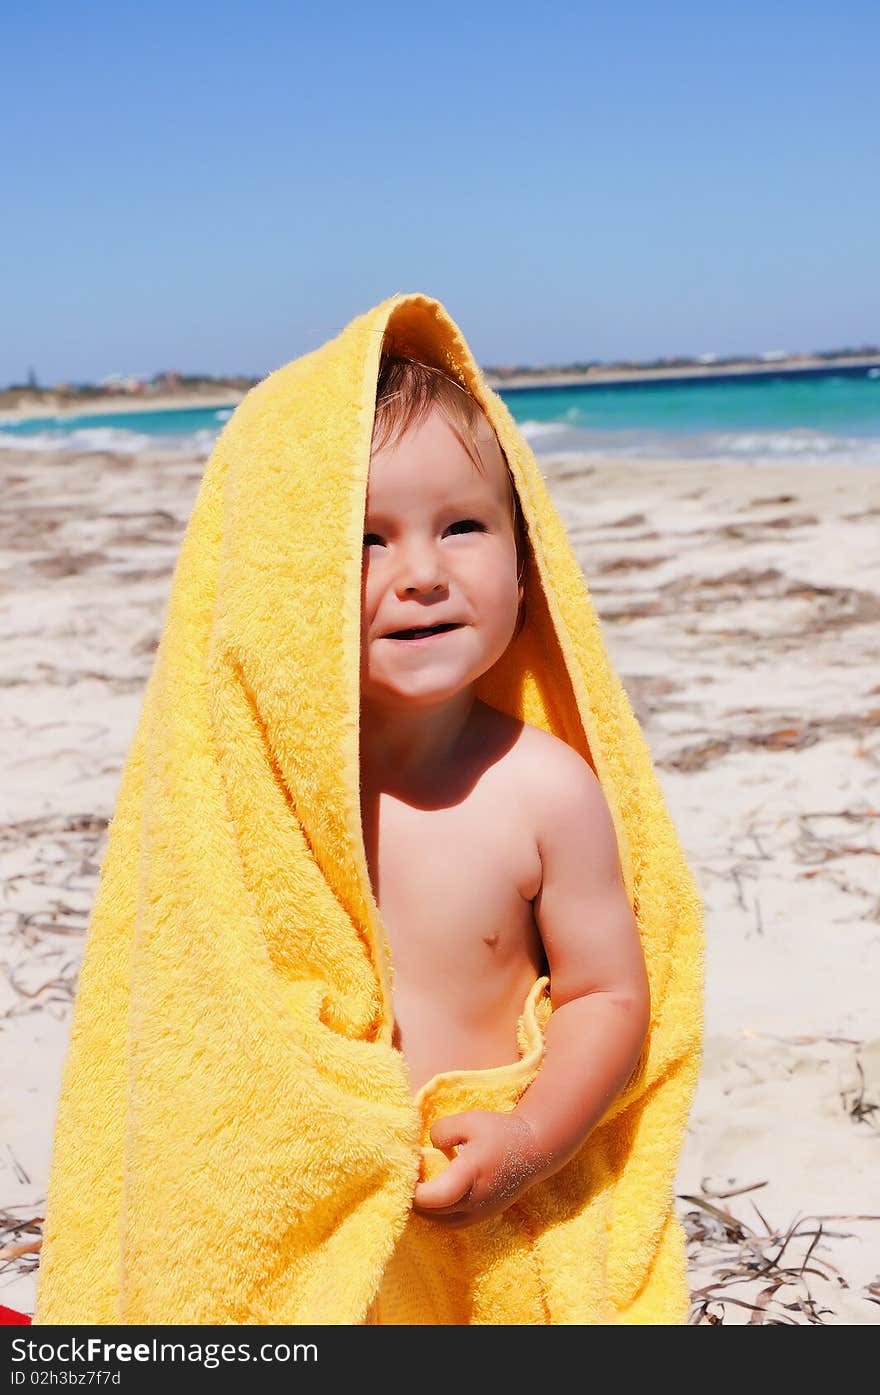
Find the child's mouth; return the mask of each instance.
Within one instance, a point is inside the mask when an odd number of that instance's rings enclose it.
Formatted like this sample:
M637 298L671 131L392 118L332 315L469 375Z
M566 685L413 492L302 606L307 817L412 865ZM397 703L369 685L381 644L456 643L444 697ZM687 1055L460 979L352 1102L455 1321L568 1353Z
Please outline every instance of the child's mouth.
M418 643L459 628L459 623L446 623L438 626L404 630L392 633L384 637L401 642Z

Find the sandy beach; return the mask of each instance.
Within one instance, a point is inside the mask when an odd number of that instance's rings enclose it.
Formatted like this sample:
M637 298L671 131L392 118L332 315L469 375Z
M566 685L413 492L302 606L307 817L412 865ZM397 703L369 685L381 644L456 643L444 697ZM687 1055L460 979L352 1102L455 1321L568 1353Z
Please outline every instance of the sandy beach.
M14 424L22 421L52 417L69 418L84 416L99 416L185 409L235 407L244 395L242 391L229 390L210 393L187 393L147 395L133 394L120 394L74 403L54 397L46 401L28 401L19 406L0 409L0 424Z
M590 587L611 655L644 728L673 817L704 897L708 946L705 1059L676 1184L676 1204L688 1234L693 1324L880 1324L880 1034L876 1001L880 973L880 474L867 468L727 465L558 456L539 460ZM0 709L7 736L2 752L0 1029L7 1072L0 1157L0 1303L32 1313L54 1117L84 937L122 768L150 672L178 547L204 468L205 458L150 449L139 454L44 452L1 448L3 586Z

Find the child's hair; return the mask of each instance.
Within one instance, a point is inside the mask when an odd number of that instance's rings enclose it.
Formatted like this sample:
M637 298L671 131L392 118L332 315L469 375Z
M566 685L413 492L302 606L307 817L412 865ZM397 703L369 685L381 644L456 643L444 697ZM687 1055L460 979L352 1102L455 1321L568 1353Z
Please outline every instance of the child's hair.
M409 427L422 421L434 405L439 409L480 473L485 473L475 443L477 429L488 420L479 405L467 390L441 370L406 356L383 352L380 361L377 384L376 403L371 453L400 439ZM518 571L517 582L522 580L527 555L526 530L517 490L502 447L498 442L506 467ZM525 620L525 600L524 596L513 638L518 635Z

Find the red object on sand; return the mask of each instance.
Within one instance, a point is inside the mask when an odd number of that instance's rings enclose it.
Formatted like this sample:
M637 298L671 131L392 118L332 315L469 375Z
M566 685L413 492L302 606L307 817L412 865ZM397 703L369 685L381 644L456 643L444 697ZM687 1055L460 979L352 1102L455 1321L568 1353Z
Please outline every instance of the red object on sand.
M0 1325L22 1325L31 1324L32 1318L25 1314L1 1304L0 1305Z

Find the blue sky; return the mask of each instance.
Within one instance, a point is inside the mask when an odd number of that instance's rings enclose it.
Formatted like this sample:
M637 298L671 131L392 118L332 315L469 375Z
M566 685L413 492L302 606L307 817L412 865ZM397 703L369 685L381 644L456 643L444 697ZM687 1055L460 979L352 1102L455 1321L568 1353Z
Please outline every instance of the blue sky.
M335 334L350 318L397 291L421 291L443 300L483 364L635 359L682 354L808 350L880 343L880 103L877 98L880 9L875 0L666 3L483 5L224 3L47 2L5 10L3 217L0 221L0 384L23 380L31 367L42 384L166 370L262 375Z

